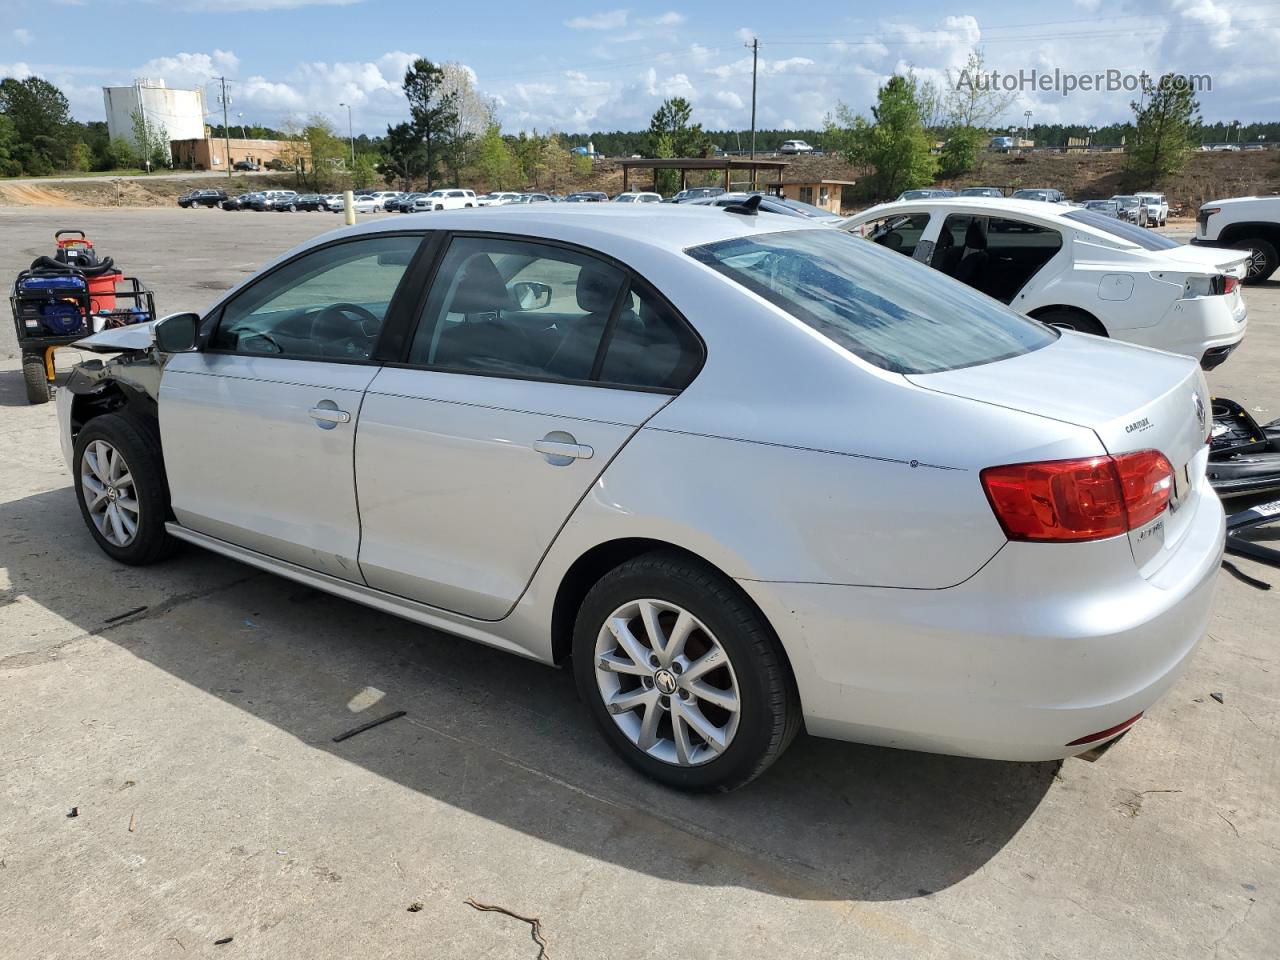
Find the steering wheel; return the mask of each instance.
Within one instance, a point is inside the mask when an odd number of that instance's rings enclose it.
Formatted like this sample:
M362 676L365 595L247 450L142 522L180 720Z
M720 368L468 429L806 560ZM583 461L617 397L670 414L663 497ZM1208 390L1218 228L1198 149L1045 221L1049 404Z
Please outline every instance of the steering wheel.
M346 302L338 302L323 308L315 318L312 324L311 337L325 355L367 359L381 328L382 320L363 306Z

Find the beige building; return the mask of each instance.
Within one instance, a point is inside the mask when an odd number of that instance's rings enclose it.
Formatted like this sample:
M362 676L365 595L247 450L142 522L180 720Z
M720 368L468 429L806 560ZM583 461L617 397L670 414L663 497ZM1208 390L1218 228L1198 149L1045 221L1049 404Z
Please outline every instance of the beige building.
M767 185L769 192L815 206L837 215L842 212L841 196L844 188L855 186L856 180L821 179L819 180L777 183Z
M207 135L201 139L171 140L171 151L175 167L198 170L226 171L227 165L228 145L231 164L247 161L264 167L272 160L280 160L293 169L299 159L309 162L310 148L306 142L257 139L236 139L211 138Z

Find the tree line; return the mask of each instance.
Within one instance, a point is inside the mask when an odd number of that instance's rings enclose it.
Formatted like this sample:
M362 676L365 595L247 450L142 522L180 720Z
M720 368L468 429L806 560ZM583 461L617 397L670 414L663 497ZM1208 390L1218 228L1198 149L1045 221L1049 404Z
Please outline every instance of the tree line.
M287 140L300 146L283 164L316 190L368 186L378 181L405 187L478 182L491 189L526 188L552 190L590 174L591 161L573 151L589 144L605 156L709 156L716 150L750 149L749 131L706 130L691 121L692 106L685 98L668 98L655 112L647 130L564 134L556 131L504 133L494 103L475 89L470 71L459 64L417 60L407 69L402 82L409 118L388 127L384 136L359 135L353 145L321 114L278 128L255 125L212 126L212 135ZM998 123L1013 102L1010 93L950 82L943 88L907 73L890 78L880 89L868 116L859 115L840 102L822 130L757 130L755 140L757 152L775 152L787 139L804 139L814 147L841 154L867 174L859 184L867 198L897 195L902 189L979 172L988 137L1011 131ZM154 168L170 165L167 131L135 114L130 137L110 139L105 122L73 120L65 94L42 77L0 79L0 176L41 176L61 172ZM1126 164L1135 182L1149 185L1180 168L1188 151L1200 143L1280 141L1280 123L1202 123L1191 91L1162 83L1133 107L1133 119L1100 127L1037 124L1024 133L1041 146L1062 147L1073 141L1127 147ZM964 69L974 76L984 69L981 52L973 51ZM660 173L660 188L672 188L675 173Z

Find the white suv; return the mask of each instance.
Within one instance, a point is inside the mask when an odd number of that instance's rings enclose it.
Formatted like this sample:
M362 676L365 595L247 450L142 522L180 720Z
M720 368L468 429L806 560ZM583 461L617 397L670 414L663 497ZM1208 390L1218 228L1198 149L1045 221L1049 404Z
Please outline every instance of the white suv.
M815 149L804 140L787 140L782 143L779 152L783 154L792 154L790 155L812 153Z
M1272 276L1280 265L1280 195L1246 197L1212 201L1203 205L1198 212L1195 236L1191 240L1191 244L1249 250L1250 260L1245 284L1259 284Z
M1163 193L1149 192L1142 192L1135 194L1147 208L1148 214L1148 226L1155 227L1162 227L1166 225L1169 213L1169 205L1166 197Z
M417 198L414 202L414 212L467 208L479 206L478 200L474 191L467 189L447 188L432 191L425 196Z

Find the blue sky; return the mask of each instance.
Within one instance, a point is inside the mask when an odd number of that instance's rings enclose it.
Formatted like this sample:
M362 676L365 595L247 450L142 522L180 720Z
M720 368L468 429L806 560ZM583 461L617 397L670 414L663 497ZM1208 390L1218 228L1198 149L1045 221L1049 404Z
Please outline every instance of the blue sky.
M663 97L681 95L693 101L695 118L710 128L745 128L749 123L750 55L742 43L753 35L760 38L759 127L814 128L839 100L865 111L883 78L906 67L945 83L975 46L984 49L988 67L1005 72L1035 70L1209 73L1214 90L1199 95L1206 120L1274 120L1280 117L1280 3L1249 0L1027 0L1021 4L910 2L871 6L824 0L712 3L665 0L657 6L553 0L454 7L395 0L0 0L0 75L40 74L63 87L79 120L103 119L102 84L130 83L135 76L163 77L170 86L195 86L223 73L232 80L233 114L272 125L320 111L346 129L345 101L353 104L356 132L378 133L408 113L399 86L405 66L416 56L465 64L481 92L494 98L504 129L641 129ZM1024 109L1046 121L1105 123L1129 116L1127 93L1029 91L1008 108L1006 123L1020 122Z

